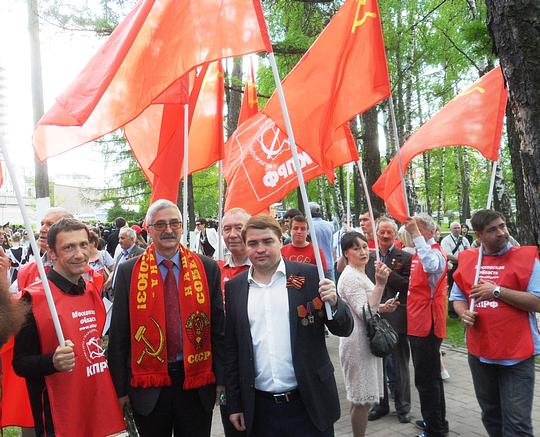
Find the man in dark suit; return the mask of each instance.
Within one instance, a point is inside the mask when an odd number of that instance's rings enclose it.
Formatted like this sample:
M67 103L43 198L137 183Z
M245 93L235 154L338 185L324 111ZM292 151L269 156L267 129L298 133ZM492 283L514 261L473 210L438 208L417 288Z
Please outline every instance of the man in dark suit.
M333 424L340 416L339 400L331 362L325 344L325 324L334 335L349 336L353 328L353 321L349 308L337 295L334 283L326 279L319 281L316 266L284 261L280 254L281 230L277 221L269 216L261 215L250 218L243 230L242 234L252 266L249 270L236 276L226 283L226 371L227 403L231 421L238 431L247 430L248 436L265 437L282 436L301 437L334 436ZM333 319L327 321L324 302L328 302L332 309Z
M112 232L108 235L107 240L107 245L106 249L113 258L116 248L119 243L119 237L120 229L126 226L126 220L122 217L117 217L115 220L115 226Z
M114 261L113 273L109 277L105 283L103 289L108 291L111 287L114 288L116 275L120 264L134 258L136 258L144 252L144 249L140 247L136 244L136 231L133 229L128 227L124 227L119 230L118 243L122 250L116 257Z
M140 257L123 262L118 268L109 343L109 364L116 391L122 406L129 402L133 408L134 417L141 437L171 436L173 431L175 437L209 437L213 406L223 391L223 363L224 319L219 268L215 262L206 257L197 255L180 245L182 230L182 217L176 205L167 200L160 199L152 204L147 212L146 221L153 242Z
M386 376L394 385L394 399L398 420L402 423L410 423L410 379L409 370L410 350L407 335L407 319L406 306L412 255L396 247L394 243L397 236L397 226L395 222L387 217L380 217L377 223L377 236L381 261L392 269L385 288L381 301L385 302L395 297L399 291L399 305L395 312L381 314L392 326L398 334L398 342L390 356L384 358L384 395L379 404L372 409L368 417L369 420L376 420L389 413L389 402L388 389L386 383ZM375 279L375 256L373 252L365 269L367 275L374 283Z

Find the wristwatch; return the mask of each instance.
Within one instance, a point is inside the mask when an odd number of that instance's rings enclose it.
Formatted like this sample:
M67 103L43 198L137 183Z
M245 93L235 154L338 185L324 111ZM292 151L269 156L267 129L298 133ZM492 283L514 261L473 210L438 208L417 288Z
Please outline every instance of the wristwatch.
M501 288L500 286L496 286L494 290L492 292L492 296L498 299L499 298L501 297Z

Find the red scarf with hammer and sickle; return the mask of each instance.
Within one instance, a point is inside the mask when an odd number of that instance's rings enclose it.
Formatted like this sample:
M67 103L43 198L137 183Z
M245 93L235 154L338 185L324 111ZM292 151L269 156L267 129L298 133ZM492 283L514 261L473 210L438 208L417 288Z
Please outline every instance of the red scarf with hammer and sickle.
M130 293L131 363L132 373L131 386L136 387L157 387L171 384L167 364L166 319L164 295L164 284L156 260L155 248L151 244L135 263L131 277ZM215 377L212 371L212 364L210 304L210 295L204 266L199 258L184 246L179 245L181 267L178 283L179 300L182 326L183 350L185 376L184 389L194 389L215 382Z

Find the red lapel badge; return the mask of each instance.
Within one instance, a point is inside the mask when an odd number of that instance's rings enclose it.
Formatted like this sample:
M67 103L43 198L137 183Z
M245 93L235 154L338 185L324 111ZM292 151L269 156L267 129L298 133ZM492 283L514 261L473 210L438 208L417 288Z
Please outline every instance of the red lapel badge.
M304 285L305 281L305 277L301 276L297 276L293 274L292 274L288 277L286 285L288 289L292 287L298 289L299 289Z

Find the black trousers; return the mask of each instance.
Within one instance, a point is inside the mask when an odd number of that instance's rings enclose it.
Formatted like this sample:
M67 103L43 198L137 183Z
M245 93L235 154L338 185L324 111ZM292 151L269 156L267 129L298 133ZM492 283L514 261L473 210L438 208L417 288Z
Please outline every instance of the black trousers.
M154 410L147 416L140 415L134 411L134 419L141 437L171 437L174 429L174 437L209 437L211 431L212 411L206 411L201 401L197 390L184 390L182 386L185 378L183 366L169 371L173 384L167 387L163 387L160 394Z
M441 378L440 357L440 347L442 340L434 335L433 328L428 336L424 337L409 336L409 340L411 349L415 374L415 384L419 394L422 416L426 424L426 433L431 437L443 437L448 427L446 420L446 413L444 391L443 383Z
M313 423L300 397L290 402L277 404L273 400L256 395L255 400L255 412L253 429L249 437L334 437L334 433L333 426L326 430L322 431L318 430Z
M409 371L410 350L408 338L406 334L398 334L398 342L394 348L390 356L384 358L384 386L384 396L381 400L377 409L384 411L389 411L389 402L388 387L386 383L387 375L390 382L393 378L394 396L395 408L398 415L405 415L409 413L411 408L410 378ZM390 375L387 371L387 366L389 360L393 361L393 365L394 375Z

